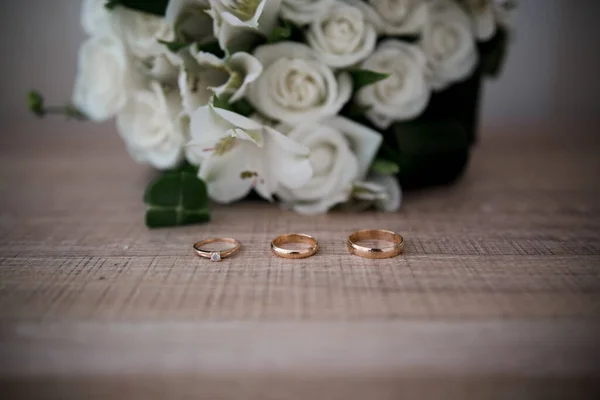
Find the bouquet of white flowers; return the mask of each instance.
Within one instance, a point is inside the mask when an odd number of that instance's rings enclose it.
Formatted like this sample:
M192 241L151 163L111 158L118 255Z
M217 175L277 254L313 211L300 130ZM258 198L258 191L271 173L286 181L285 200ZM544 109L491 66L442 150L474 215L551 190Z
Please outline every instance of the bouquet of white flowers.
M100 122L116 117L116 127L133 158L166 172L149 185L146 195L148 227L165 226L208 221L208 199L225 204L245 198L252 190L265 199L278 202L302 214L323 213L336 206L356 210L374 207L395 212L401 205L401 185L408 187L452 181L465 167L475 135L478 95L482 75L497 73L505 49L508 20L515 1L469 0L83 0L81 23L89 38L81 47L72 104L63 109L68 115ZM41 116L57 108L46 108L42 96L35 92L29 94L30 109Z

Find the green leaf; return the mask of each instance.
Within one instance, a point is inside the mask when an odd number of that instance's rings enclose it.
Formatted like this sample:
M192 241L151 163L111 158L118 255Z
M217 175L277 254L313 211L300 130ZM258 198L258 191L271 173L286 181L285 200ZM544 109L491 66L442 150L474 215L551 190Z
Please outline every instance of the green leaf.
M112 10L118 5L134 10L144 12L155 15L160 16L164 16L169 2L169 0L107 0L105 7Z
M233 103L228 103L231 96L227 94L224 94L218 98L215 94L213 97L212 103L214 107L225 109L247 117L253 114L255 110L253 106L245 99L242 99Z
M373 161L370 169L371 171L381 175L396 175L400 170L398 163L384 159L378 158Z
M241 115L248 117L253 114L255 110L253 106L245 99L242 99L232 104L233 111Z
M484 74L489 76L496 77L500 74L505 61L508 51L509 33L504 29L500 28L494 37L488 41L478 45L480 56L481 68Z
M208 222L210 218L208 207L208 198L206 186L202 180L190 172L184 170L179 172L169 172L162 175L155 180L148 186L144 198L147 206L146 213L146 225L150 228L166 227Z
M227 109L225 110L233 111L233 109L228 100L229 100L229 96L223 96L219 97L215 95L213 95L212 100L212 105L217 108Z
M199 166L188 163L190 162L184 161L174 172L187 172L192 174L195 176L197 175L199 168Z
M354 101L350 101L346 103L346 104L340 112L340 114L350 119L358 120L364 117L366 112L370 110L373 107L369 105L359 105Z
M175 41L171 42L159 39L158 40L159 43L165 45L170 52L176 53L185 48L191 45L192 43L181 42Z
M399 166L399 177L403 188L421 187L425 186L449 183L458 178L464 170L470 155L470 142L464 126L456 120L449 119L445 120L425 120L421 120L395 124L393 131L399 157L397 161Z
M225 52L221 49L219 44L218 41L210 41L212 42L203 43L198 45L198 50L205 52L210 53L220 58L222 58L225 56Z
M27 101L29 110L39 117L43 117L45 115L44 104L44 98L42 94L37 91L30 91L27 96Z
M351 75L353 82L353 89L355 93L366 86L376 83L389 77L389 74L376 72L375 71L360 69L353 69L348 71Z
M450 152L459 149L463 149L469 145L464 127L458 121L449 119L447 120L419 120L395 124L394 129L396 136L400 154L422 155L427 154L435 154L443 152Z
M481 68L477 68L472 75L466 80L455 84L440 92L434 92L425 111L419 119L423 121L454 120L460 122L466 131L470 143L475 142L478 125L479 110L482 80Z
M218 41L213 41L205 43L198 44L198 50L203 52L210 53L220 58L224 58L225 54L219 45ZM167 41L159 39L158 40L159 43L165 45L169 51L173 53L177 53L182 50L194 44L193 42L179 41Z
M293 31L293 26L288 20L283 20L281 25L275 27L269 34L267 38L267 43L275 43L281 41L287 40L291 38Z

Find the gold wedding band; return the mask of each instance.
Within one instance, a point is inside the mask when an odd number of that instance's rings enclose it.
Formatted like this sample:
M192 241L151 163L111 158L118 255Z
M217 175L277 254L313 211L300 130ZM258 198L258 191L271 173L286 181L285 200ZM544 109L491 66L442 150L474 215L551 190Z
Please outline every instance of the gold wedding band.
M272 252L279 257L293 259L299 259L309 257L317 253L319 246L316 239L306 234L287 234L276 237L271 243ZM308 248L299 250L286 249L280 246L290 243L302 243L311 245Z
M404 246L404 241L402 236L395 232L384 230L363 230L352 233L348 238L347 245L348 250L351 254L365 258L374 259L380 259L391 258L396 256L403 252ZM367 240L378 240L390 242L390 246L374 247L369 247L358 245L357 242L364 241Z
M240 250L241 246L240 242L238 240L231 238L210 238L197 242L192 246L197 256L209 259L214 262L220 262L224 258L228 257L235 254ZM233 244L234 247L221 250L207 250L202 248L207 245L213 243L226 243Z

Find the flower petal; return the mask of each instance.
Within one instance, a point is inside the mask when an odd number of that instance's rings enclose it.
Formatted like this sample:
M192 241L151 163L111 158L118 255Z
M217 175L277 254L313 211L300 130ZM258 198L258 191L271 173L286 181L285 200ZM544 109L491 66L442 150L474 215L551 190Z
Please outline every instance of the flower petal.
M275 44L260 46L255 50L254 55L259 61L266 68L281 58L313 60L317 60L317 55L310 47L302 43L290 42L280 42Z
M228 63L229 68L233 71L240 73L243 77L243 81L232 96L230 100L231 103L239 100L244 96L248 86L250 83L255 81L263 73L263 67L259 60L247 53L239 52L233 55L232 55Z
M365 177L372 162L381 144L383 139L380 133L346 118L342 117L333 117L323 122L338 130L344 134L350 142L358 160L359 178Z
M324 214L331 208L336 205L346 202L350 197L349 191L345 191L337 193L333 196L319 200L320 201L298 203L293 205L293 210L300 214L311 216L312 215Z
M376 206L380 209L387 212L394 212L399 210L401 206L402 202L402 191L400 186L396 177L392 176L374 175L370 180L384 187L386 194L386 198L381 200L376 201Z
M229 74L229 79L223 85L212 88L213 92L220 98L223 96L229 97L228 102L232 103L239 100L244 96L249 84L257 79L261 74L263 70L262 64L253 56L244 52L238 52L229 57L226 62L225 67Z
M268 161L268 167L277 182L286 187L293 189L301 187L310 181L313 175L313 171L309 157L309 149L295 142L274 129L266 126L264 129L267 136L266 147L266 157Z
M218 114L212 106L208 105L199 108L191 115L190 130L191 138L196 145L204 145L208 147L212 147L223 138L229 135L232 129L236 127Z
M214 200L221 203L229 203L241 199L247 195L252 188L254 183L252 179L242 177L242 172L252 172L253 164L253 160L257 157L254 150L255 146L243 141L237 141L231 150L221 155L213 155L205 159L201 164L198 176L206 182L208 191L209 197Z
M260 131L262 127L259 123L253 120L231 111L221 108L210 106L213 111L224 120L228 122L232 125L239 128L246 130L255 131Z

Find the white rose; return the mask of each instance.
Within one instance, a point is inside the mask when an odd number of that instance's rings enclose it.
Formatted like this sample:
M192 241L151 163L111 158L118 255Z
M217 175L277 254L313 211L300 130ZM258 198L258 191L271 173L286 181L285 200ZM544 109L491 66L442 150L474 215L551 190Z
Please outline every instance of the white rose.
M117 118L117 129L124 140L132 157L139 162L146 162L159 169L168 169L174 167L183 160L183 151L186 140L186 133L182 131L178 120L181 110L181 99L176 91L166 92L158 82L151 82L150 90L141 90L135 93L128 104L119 114Z
M320 59L328 65L335 68L342 68L351 66L365 59L374 50L377 39L377 35L373 26L365 20L361 9L337 2L326 12L317 17L311 25L307 35L307 42L315 51Z
M378 33L384 35L408 35L421 33L427 21L428 11L428 2L437 0L369 0L367 4L361 0L344 0L362 9L365 13L366 17L375 27Z
M117 6L110 10L105 7L107 0L82 0L81 23L85 32L92 36L101 36L114 35L120 38L125 45L126 49L136 57L144 59L166 53L165 45L159 44L158 40L170 41L174 39L173 31L164 18L126 8L122 6Z
M91 36L103 36L112 33L111 11L106 8L106 0L83 0L81 10L81 24L85 32L86 33Z
M428 75L430 83L435 90L441 90L453 83L461 81L467 78L473 73L478 61L478 55L469 17L462 8L450 0L437 0L431 7L429 24L425 30L421 42L421 46L425 53L428 63Z
M310 120L316 120L335 115L339 112L351 96L352 84L350 76L346 73L341 73L336 76L332 70L320 60L313 50L303 44L290 42L281 42L276 44L262 46L256 49L254 55L264 67L264 72L257 80L250 85L247 95L248 100L259 112L272 119L294 124Z
M485 41L490 39L495 35L498 26L505 26L509 24L513 13L518 4L518 0L459 0L471 17L473 29L475 36L478 40Z
M519 0L496 0L494 3L494 10L495 18L498 24L499 25L508 28L510 28L513 22L514 15L519 5Z
M111 32L122 40L127 50L134 56L141 59L145 59L163 54L167 51L166 47L159 42L159 40L172 41L175 37L169 25L165 22L164 18L146 13L133 10L121 6L117 6L109 12L111 28Z
M274 192L280 187L292 189L305 185L312 177L312 170L308 156L308 149L298 144L274 129L235 113L209 105L200 108L192 115L190 129L192 140L188 146L194 155L192 159L202 159L198 176L206 182L209 195L213 200L223 203L228 203L245 197L253 187L262 196L270 200Z
M178 73L176 58L159 40L170 41L174 40L174 35L170 26L166 24L163 18L118 6L111 10L105 9L106 0L84 0L82 11L82 24L87 32L94 36L116 36L121 40L135 68L152 79L156 79L168 83L175 83Z
M381 44L373 54L361 65L365 69L390 74L387 78L359 90L356 96L357 103L369 108L365 115L379 128L386 129L395 121L399 121L411 119L422 113L428 104L431 92L425 77L426 63L425 56L418 46L394 39L389 39Z
M238 52L224 59L219 58L209 53L198 51L198 46L192 46L189 52L182 54L182 64L179 79L179 87L182 95L185 112L191 115L197 108L208 104L214 95L225 101L232 103L244 97L249 84L259 77L263 69L259 61L250 54L243 52Z
M382 141L381 135L373 130L342 117L335 117L319 122L308 122L297 126L288 132L288 137L310 149L310 161L313 171L313 177L304 185L297 188L280 187L276 193L283 202L289 205L296 211L303 214L316 214L325 212L335 205L346 202L351 196L354 183L364 179Z
M132 66L126 50L118 38L111 36L92 37L83 44L79 52L78 67L78 73L76 78L73 96L73 103L91 119L95 121L102 121L112 118L125 106L131 93L139 87L141 83L140 77Z
M253 40L252 35L253 31L260 32L264 35L268 35L276 25L279 12L282 0L209 0L211 8L209 12L214 21L213 25L214 35L217 38L222 49L233 52L248 42Z
M312 22L322 14L326 12L329 7L333 4L335 0L283 0L281 8L281 14L284 18L293 22L299 25L306 25Z
M471 17L475 37L481 40L488 40L496 33L496 22L494 14L494 0L458 0L463 6Z

